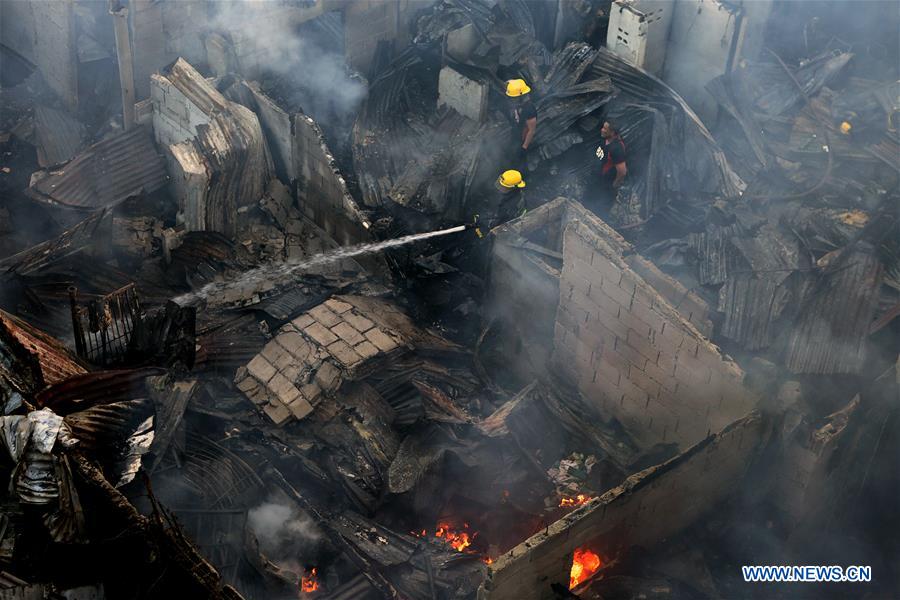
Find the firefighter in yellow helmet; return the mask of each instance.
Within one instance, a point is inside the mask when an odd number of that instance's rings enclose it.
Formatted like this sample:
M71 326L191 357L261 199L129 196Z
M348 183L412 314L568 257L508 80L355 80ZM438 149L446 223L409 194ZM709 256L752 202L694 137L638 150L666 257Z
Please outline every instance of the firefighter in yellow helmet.
M525 207L525 200L521 190L527 186L520 171L512 169L504 171L498 178L495 187L500 193L500 202L497 212L498 221L503 222L512 218L519 216L524 213Z
M510 142L512 151L511 157L519 171L525 171L525 157L536 133L538 118L536 107L531 100L531 89L523 79L513 79L506 82L506 95L509 102L509 109L507 114L512 126L512 138Z

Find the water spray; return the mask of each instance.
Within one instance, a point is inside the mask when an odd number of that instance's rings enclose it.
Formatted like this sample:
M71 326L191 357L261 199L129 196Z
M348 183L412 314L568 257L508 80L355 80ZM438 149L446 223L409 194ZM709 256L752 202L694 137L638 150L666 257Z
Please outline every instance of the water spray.
M209 297L222 294L230 288L275 279L285 279L296 272L365 254L373 253L427 239L451 234L472 229L481 235L475 223L473 223L436 231L413 234L394 239L339 248L296 262L286 262L261 266L242 273L238 278L226 281L208 283L199 290L176 297L174 301L181 305L191 304Z

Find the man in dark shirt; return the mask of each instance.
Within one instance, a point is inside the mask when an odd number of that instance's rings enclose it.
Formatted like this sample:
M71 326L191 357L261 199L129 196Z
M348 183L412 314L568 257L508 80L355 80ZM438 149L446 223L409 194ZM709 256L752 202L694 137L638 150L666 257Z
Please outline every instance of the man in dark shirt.
M537 111L530 99L530 87L521 79L507 81L506 94L510 103L508 115L513 127L512 149L514 153L512 157L516 164L516 168L521 171L525 171L525 155L536 133L537 121Z
M601 162L601 172L603 179L614 195L619 187L623 184L627 173L626 154L625 145L613 123L606 119L601 129L602 143L597 149L596 153Z

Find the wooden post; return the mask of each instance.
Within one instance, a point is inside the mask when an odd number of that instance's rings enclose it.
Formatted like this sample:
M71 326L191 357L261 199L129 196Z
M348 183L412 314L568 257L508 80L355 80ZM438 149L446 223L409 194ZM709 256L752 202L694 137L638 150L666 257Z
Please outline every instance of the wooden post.
M122 0L109 0L109 11L113 18L118 66L123 108L123 124L126 131L131 129L135 122L135 93L133 67L133 57L131 48L128 21L128 9L122 4Z

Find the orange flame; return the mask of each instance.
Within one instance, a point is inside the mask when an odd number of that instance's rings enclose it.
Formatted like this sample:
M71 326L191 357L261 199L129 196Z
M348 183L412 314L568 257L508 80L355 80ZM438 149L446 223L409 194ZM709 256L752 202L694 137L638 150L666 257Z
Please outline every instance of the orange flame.
M559 503L559 507L575 507L582 506L586 504L593 498L584 494L579 494L573 498L571 497L562 497Z
M468 532L464 531L454 531L448 523L439 523L435 533L435 537L442 538L456 550L462 552L471 545L474 536L470 536ZM468 524L464 525L467 529Z
M301 577L301 591L305 593L310 593L316 591L319 587L316 576L317 572L317 568L311 568L309 575Z
M579 548L574 551L572 566L570 572L570 579L569 590L573 589L594 575L601 565L601 559L597 554L585 548Z

